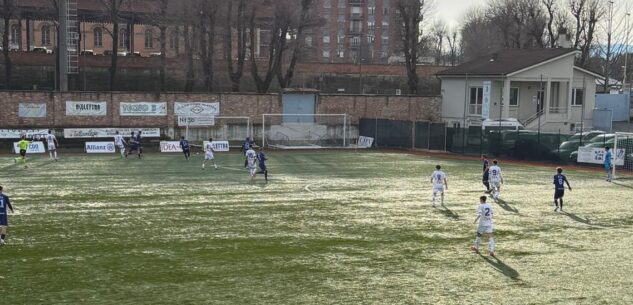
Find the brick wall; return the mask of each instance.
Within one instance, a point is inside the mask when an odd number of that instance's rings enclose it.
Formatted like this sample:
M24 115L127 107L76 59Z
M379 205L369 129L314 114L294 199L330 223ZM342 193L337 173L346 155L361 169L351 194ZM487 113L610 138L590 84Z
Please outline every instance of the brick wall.
M282 105L279 96L275 94L262 95L252 94L195 94L177 93L157 95L144 93L121 93L87 92L59 93L28 91L0 91L0 129L57 128L90 127L175 127L174 101L220 102L221 116L250 116L255 124L261 124L261 118L263 113L281 113ZM317 113L328 114L338 114L347 113L351 119L351 124L356 125L360 118L376 118L438 122L441 118L441 99L437 97L378 96L321 95L317 103ZM168 115L163 117L133 117L119 116L120 102L147 102L167 102ZM107 116L65 116L66 101L107 101ZM25 102L47 104L47 118L19 118L18 113L18 105Z

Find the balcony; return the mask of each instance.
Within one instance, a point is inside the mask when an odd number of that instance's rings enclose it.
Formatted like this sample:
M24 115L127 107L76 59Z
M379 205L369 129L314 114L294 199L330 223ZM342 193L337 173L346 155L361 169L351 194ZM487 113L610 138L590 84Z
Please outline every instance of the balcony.
M352 35L357 35L355 36L361 35L361 28L352 27L351 29L350 27L349 34Z
M362 16L363 17L361 13L351 13L350 16L350 20L362 20Z

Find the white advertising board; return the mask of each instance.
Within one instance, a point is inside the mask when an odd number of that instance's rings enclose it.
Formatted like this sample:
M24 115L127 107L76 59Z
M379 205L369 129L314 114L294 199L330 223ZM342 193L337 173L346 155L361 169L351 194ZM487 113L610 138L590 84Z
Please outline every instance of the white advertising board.
M98 154L107 153L115 153L115 147L114 142L86 142L85 145L85 151L90 154L93 153L100 153Z
M107 102L103 101L66 101L66 116L105 116L107 113Z
M374 138L368 137L360 136L358 140L358 144L357 146L361 148L371 148L373 144Z
M47 107L46 103L20 103L18 107L18 113L19 117L28 118L45 118L47 115Z
M581 163L600 164L604 164L605 154L605 148L580 147L578 151L578 162ZM612 164L619 166L623 166L625 157L625 149L619 149L614 153L612 150Z
M215 117L213 116L179 116L177 120L178 120L178 126L180 127L184 127L188 126L191 127L214 126L215 124Z
M211 142L213 148L215 152L229 152L230 150L229 142L227 141L215 141ZM209 143L209 141L204 141L203 144L203 148L206 147L207 143Z
M120 116L167 116L167 102L120 102Z
M220 115L220 102L175 102L174 109L174 114L177 116L216 116Z
M160 144L160 151L163 153L172 153L183 152L182 148L180 146L180 142L178 141L161 141Z
M160 137L160 128L74 128L70 129L64 129L64 138L108 138L116 136L116 131L119 131L119 134L125 137L129 136L133 132L137 133L139 130L142 131L142 136L145 138L156 138Z
M31 141L27 149L27 154L40 153L45 153L45 146L43 142L39 141L33 141L32 143ZM19 151L18 143L14 141L14 150L15 154L19 154L20 149Z
M27 130L5 129L0 129L0 139L20 139L23 134L29 138L36 137L42 137L49 133L47 129L33 130Z

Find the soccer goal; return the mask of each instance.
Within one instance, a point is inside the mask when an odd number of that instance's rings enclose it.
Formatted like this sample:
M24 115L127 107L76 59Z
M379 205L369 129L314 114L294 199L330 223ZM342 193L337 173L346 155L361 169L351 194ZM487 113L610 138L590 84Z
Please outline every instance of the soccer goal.
M613 152L614 164L614 177L617 179L633 179L633 133L616 133Z
M347 114L263 114L262 118L261 145L281 149L309 149L332 148L344 148L349 147L350 127Z
M179 134L175 134L176 138L183 136L191 141L205 141L211 138L223 141L229 141L231 145L239 147L246 137L252 137L253 128L250 117L212 116L182 116L178 118Z

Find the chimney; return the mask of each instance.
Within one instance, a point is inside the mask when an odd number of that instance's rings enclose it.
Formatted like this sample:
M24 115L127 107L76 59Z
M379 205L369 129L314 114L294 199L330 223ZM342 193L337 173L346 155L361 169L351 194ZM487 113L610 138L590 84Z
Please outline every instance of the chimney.
M561 29L559 33L557 44L559 48L572 48L573 46L572 47L571 35L567 33L568 32L564 29Z

